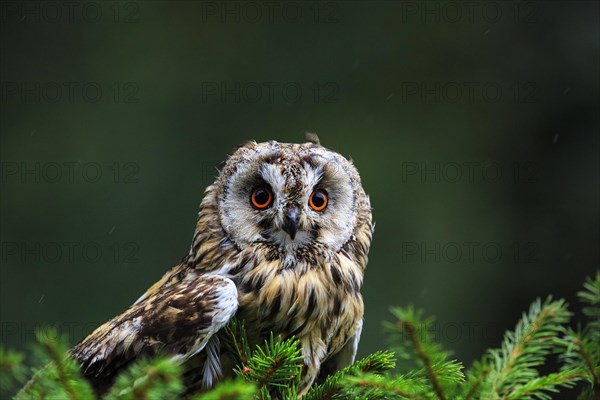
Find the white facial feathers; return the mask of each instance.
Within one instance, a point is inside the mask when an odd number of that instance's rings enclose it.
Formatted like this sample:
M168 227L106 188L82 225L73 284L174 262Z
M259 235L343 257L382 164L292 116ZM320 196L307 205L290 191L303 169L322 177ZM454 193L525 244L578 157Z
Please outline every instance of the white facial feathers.
M257 242L270 243L287 252L293 251L313 243L319 243L337 252L351 238L357 222L357 195L364 196L357 171L351 163L340 155L316 144L283 144L275 142L263 143L250 143L234 152L226 163L217 182L222 188L219 194L219 209L221 222L230 239L241 248ZM249 197L257 187L264 187L272 193L272 201L264 210L253 207ZM322 211L309 206L309 197L317 189L324 191L327 197L327 205ZM297 209L297 235L290 235L284 228L291 207Z

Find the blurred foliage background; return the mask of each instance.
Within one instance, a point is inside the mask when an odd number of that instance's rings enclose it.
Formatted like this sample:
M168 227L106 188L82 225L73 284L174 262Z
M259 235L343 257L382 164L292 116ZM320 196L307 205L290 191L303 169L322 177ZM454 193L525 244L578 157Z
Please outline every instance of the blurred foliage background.
M123 310L188 251L203 190L214 179L216 168L233 146L245 140L300 142L305 131L316 131L324 145L354 159L373 204L376 227L364 288L366 312L360 356L385 347L380 321L390 318L388 306L413 303L438 317L434 333L466 363L491 346L498 346L504 329L511 328L535 296L565 297L578 309L575 293L599 265L599 3L586 1L426 2L407 1L277 2L149 1L115 2L1 2L1 246L0 307L2 343L24 350L36 327L51 325L77 342L98 325Z

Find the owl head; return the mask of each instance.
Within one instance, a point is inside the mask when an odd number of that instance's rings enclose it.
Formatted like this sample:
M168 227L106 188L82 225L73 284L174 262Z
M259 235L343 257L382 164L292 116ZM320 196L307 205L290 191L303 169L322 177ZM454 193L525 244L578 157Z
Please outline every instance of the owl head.
M321 248L337 251L347 242L352 239L356 228L367 215L370 224L370 203L361 185L359 174L351 162L342 156L320 145L314 135L311 142L300 144L291 144L272 141L263 143L249 142L236 149L225 162L217 182L217 204L220 223L228 238L242 249L250 245L261 243L276 247L280 251L294 251L318 244Z

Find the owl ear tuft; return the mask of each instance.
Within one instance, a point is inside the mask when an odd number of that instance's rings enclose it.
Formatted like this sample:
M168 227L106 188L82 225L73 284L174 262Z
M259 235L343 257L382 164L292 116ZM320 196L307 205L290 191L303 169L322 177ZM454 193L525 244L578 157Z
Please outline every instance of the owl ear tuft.
M244 148L248 148L253 149L251 148L256 148L257 144L257 142L253 140L248 140L234 146L230 152L228 153L228 157L231 156L239 150L239 149Z
M320 145L320 141L318 136L316 133L312 132L305 132L305 137L306 141L317 145Z

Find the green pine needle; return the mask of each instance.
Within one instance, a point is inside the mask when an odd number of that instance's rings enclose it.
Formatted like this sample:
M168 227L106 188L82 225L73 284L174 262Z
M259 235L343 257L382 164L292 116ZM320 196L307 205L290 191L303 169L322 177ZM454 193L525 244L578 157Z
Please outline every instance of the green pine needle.
M401 373L392 373L396 362L394 353L378 351L329 376L320 384L314 384L302 400L355 400L400 399L431 400L435 399L488 400L503 399L548 400L563 389L572 388L580 381L585 384L577 400L600 400L600 271L593 280L588 278L579 296L585 304L583 311L589 320L588 324L575 330L568 327L570 315L564 300L535 301L517 324L514 331L506 332L501 348L489 350L481 360L470 367L465 380L462 363L450 359L450 355L431 334L434 319L424 317L423 312L412 307L391 309L397 320L385 324L395 349L416 366ZM237 365L235 369L238 378L220 383L208 392L185 398L181 367L168 359L159 357L138 361L118 376L112 388L103 400L244 400L294 400L298 398L298 388L303 368L303 357L297 340L273 335L262 345L252 349L248 341L243 321L234 319L219 335ZM16 400L98 400L75 362L68 356L66 342L52 330L37 332L38 346L44 355L44 365L17 395ZM7 390L13 384L24 380L23 358L21 354L0 347L0 389ZM560 371L541 376L538 368L546 363L547 357L557 352L562 363Z
M562 370L571 370L578 371L581 378L591 383L596 398L600 400L600 272L598 272L594 280L588 278L583 286L585 290L578 293L580 300L588 305L583 307L582 311L589 321L586 327L579 326L576 330L568 328L565 336L557 341L562 347L560 357L564 364Z
M362 397L366 399L422 399L431 398L435 395L432 390L428 389L429 385L425 378L410 377L403 375L393 376L395 377L372 374L362 374L357 376L349 376L344 378L343 383L345 390L344 396L339 397L345 399L352 399Z
M193 397L193 400L245 400L250 399L257 395L257 389L254 384L241 381L224 381L219 384L209 392L199 395Z
M150 400L175 399L184 389L181 378L181 367L166 358L158 358L150 360L146 359L138 362L133 365L119 375L115 383L106 397L106 400Z
M23 355L12 350L6 349L0 344L0 393L7 392L15 387L15 385L24 381L26 376L26 369L23 364L24 355Z
M600 343L600 271L598 271L594 279L590 278L587 278L584 284L584 291L577 292L581 302L588 304L588 306L584 306L582 310L589 320L590 337Z
M527 384L533 380L538 380L539 374L536 368L544 364L547 356L551 354L557 347L556 338L560 336L564 331L571 314L567 311L567 304L562 300L553 301L549 298L543 303L538 299L532 304L528 313L523 314L522 318L517 324L515 330L506 333L501 348L490 350L488 354L490 365L489 373L486 378L486 391L482 392L482 397L495 398L503 398L507 396L517 388Z
M410 304L407 308L394 307L391 311L397 319L395 323L385 322L384 327L390 336L393 346L403 357L416 361L424 370L437 398L441 400L446 400L446 392L455 392L455 385L465 379L461 371L463 365L456 361L447 361L451 353L443 349L431 334L434 321L433 317L423 318L423 310L417 310Z
M507 399L514 399L527 400L531 399L550 400L552 397L546 392L555 393L559 393L559 387L563 387L570 388L574 386L579 378L579 372L568 370L550 374L532 379L524 384L515 386L505 397Z
M247 336L244 324L244 321L241 321L235 317L233 317L220 333L220 337L222 341L228 349L229 353L233 355L236 365L241 366L246 365L252 354L248 343Z
M18 394L15 398L27 400L40 399L94 400L96 397L89 383L83 378L79 366L67 353L66 340L58 335L55 329L36 330L36 337L38 341L40 350L44 351L46 364L36 372L34 376Z
M303 399L308 400L326 399L343 398L346 394L343 382L346 377L364 374L381 374L391 369L395 368L395 359L393 353L380 351L370 355L339 371L333 375L328 376L322 384L313 385Z
M271 332L270 340L265 342L264 348L257 346L252 356L247 363L242 369L238 369L238 373L247 380L263 385L268 384L274 386L284 387L288 385L299 381L302 370L302 357L298 342L294 339L289 339L282 341L280 337L275 338Z

